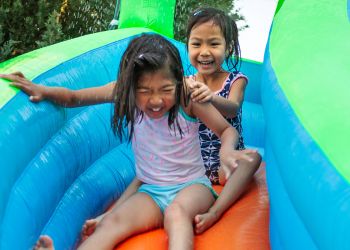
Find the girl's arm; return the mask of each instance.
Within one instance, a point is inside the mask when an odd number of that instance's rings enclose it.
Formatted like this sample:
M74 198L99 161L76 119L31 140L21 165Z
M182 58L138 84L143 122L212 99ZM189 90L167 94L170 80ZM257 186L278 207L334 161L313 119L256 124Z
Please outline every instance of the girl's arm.
M12 81L10 84L20 89L24 92L29 95L30 100L34 102L39 102L43 100L48 100L53 102L59 105L67 107L73 107L82 106L101 103L113 102L113 89L115 85L115 81L99 87L88 88L79 90L72 90L62 87L51 87L35 84L24 77L23 73L17 72L10 74L0 74L0 78L3 78Z
M220 113L226 117L231 118L236 116L243 103L245 89L247 84L246 78L242 77L236 80L232 85L229 95L227 99L223 97L217 95L209 89L207 85L203 83L197 81L193 81L190 85L192 90L191 97L194 102L199 102L201 103L210 101L220 112Z
M227 99L223 97L214 94L212 100L212 104L219 110L221 114L227 117L232 118L236 116L242 105L244 98L244 94L247 83L246 79L242 77L240 78L239 78L232 84L229 95Z
M233 150L237 146L238 140L238 133L236 129L230 125L215 107L211 103L207 102L205 103L191 102L189 107L190 109L190 115L197 117L199 119L220 138L221 142L220 155L221 166L222 166L227 178L230 173L231 173L230 169L237 167L237 161L241 159L250 161L254 160L248 155L256 150L248 150L244 151Z

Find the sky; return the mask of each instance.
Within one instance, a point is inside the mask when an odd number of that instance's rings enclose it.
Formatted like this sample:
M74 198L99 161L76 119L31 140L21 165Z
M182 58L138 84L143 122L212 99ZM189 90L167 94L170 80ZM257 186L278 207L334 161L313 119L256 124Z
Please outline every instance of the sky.
M264 52L270 27L277 3L277 0L235 0L235 7L240 9L239 13L244 16L249 27L244 30L239 32L239 39L241 50L241 54L242 58L250 59L256 61L263 62ZM238 27L241 27L240 23L238 22Z

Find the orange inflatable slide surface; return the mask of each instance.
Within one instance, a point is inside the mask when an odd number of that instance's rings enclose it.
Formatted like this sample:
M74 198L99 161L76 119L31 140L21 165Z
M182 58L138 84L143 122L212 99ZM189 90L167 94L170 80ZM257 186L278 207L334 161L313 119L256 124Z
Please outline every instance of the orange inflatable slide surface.
M255 176L253 181L247 190L242 196L223 216L215 225L202 234L195 236L195 250L266 250L270 249L269 240L269 203L266 183L265 170L265 166L261 166ZM115 249L122 250L167 250L167 237L163 229L159 229L131 237ZM223 187L215 185L215 190L219 193Z

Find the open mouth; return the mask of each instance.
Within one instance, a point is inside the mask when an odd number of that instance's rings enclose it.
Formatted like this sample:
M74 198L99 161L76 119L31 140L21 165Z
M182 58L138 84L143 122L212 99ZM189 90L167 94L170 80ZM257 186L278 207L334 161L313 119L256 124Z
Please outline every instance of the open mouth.
M163 116L164 115L164 111L163 107L155 107L157 108L152 107L154 108L148 108L147 111L148 109L147 113L149 117L154 118L159 118Z
M199 64L204 65L210 65L214 63L214 61L212 60L208 61L198 61Z
M157 112L161 110L161 107L157 107L159 108L152 108L150 109L154 112Z

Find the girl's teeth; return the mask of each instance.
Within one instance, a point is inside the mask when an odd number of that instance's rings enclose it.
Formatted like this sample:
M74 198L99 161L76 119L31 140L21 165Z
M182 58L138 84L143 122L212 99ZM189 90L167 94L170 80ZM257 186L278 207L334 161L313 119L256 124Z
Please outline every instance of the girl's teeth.
M151 110L156 112L160 110L162 108L151 108L153 109Z

